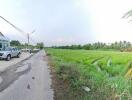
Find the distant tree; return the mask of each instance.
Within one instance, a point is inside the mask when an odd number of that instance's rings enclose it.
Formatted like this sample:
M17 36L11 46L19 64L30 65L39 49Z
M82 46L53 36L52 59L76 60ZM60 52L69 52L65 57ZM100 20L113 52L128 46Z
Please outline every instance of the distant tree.
M82 49L91 50L100 49L104 50L109 49L122 50L120 49L124 50L123 49L131 48L132 46L130 42L124 41L118 41L120 42L115 41L117 42L106 44L107 43L98 42L94 43L90 43L83 45L75 45L67 46L69 45L65 46L53 46L53 48L64 49Z
M25 43L24 46L27 47L28 47L28 43Z
M20 46L22 44L17 40L12 40L10 43L11 46Z
M37 43L36 46L37 48L42 49L44 48L44 45L42 41L41 43Z
M85 45L84 44L83 49L89 50L93 47L92 46L90 43Z

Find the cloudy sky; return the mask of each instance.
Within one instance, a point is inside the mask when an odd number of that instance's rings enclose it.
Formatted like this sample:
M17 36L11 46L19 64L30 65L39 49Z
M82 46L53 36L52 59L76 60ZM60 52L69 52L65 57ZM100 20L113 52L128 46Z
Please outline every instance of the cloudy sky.
M36 32L35 33L31 35L32 39L32 43L40 42L44 42L44 44L48 46L55 45L79 44L84 44L90 42L95 42L99 41L104 42L111 42L123 40L131 41L132 43L132 24L128 23L128 19L122 19L123 13L124 15L127 11L132 10L132 0L0 0L0 16L2 16L26 32L31 33L35 28ZM27 41L26 34L18 32L9 25L4 20L0 19L0 31L11 40L14 39L22 41L20 42L25 42Z

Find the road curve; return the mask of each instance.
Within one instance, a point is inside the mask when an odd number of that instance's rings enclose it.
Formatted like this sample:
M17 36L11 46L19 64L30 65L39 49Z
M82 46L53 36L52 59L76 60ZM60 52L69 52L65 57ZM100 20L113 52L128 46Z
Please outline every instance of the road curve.
M0 96L0 100L53 100L53 90L51 88L51 81L50 70L48 68L47 63L44 59L45 53L46 52L42 51L39 52L29 59L19 64L12 67L6 71L0 74L0 79L1 77L3 82L0 83L0 91L1 89Z

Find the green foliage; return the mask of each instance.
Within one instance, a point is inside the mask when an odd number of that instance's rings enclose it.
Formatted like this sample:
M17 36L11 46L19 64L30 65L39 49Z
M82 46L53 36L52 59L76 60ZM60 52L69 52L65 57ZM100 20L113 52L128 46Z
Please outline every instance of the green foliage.
M17 40L12 40L10 43L11 46L20 46L22 44Z
M126 12L122 18L128 18L132 16L132 10L128 11L127 14Z
M36 48L41 49L45 48L44 47L44 45L41 41L41 43L37 43L36 46Z
M96 50L94 49L98 50L97 49L105 50L109 50L107 49L112 50L110 49L114 50L112 49L117 50L119 50L127 48L131 48L131 43L126 41L120 41L118 42L117 42L109 44L103 43L101 42L91 43L83 45L78 45L64 46L53 46L52 48L67 49L79 49L92 50Z
M83 50L78 50L58 49L46 49L46 51L53 59L57 73L59 78L67 82L69 86L69 96L73 96L75 98L71 100L113 100L117 99L118 100L116 96L121 95L118 97L124 99L122 100L127 100L128 96L132 98L132 81L124 78L125 72L130 66L131 68L131 62L129 65L128 62L132 61L132 53L128 52L111 51L107 51ZM82 89L83 86L87 86L92 90L89 92L87 92ZM130 95L123 95L124 91L128 93ZM99 66L100 70L96 70ZM110 64L107 63L109 62Z
M36 44L35 46L30 44L29 46L28 43L23 43L25 44L20 43L20 41L16 40L12 40L10 43L11 46L16 47L22 49L28 48L33 49L35 48L42 49L44 48L44 44L41 42Z

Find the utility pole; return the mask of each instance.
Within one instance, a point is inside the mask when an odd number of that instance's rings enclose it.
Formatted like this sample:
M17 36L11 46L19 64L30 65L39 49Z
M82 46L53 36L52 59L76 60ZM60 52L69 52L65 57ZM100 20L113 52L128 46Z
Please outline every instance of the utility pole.
M27 41L28 45L27 43L27 49L29 49L30 41L30 35L32 35L35 31L34 29L31 33L27 33Z
M29 49L29 33L27 33L27 37L28 41L27 39L28 43L27 41L28 45L27 43L27 49Z

